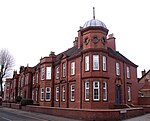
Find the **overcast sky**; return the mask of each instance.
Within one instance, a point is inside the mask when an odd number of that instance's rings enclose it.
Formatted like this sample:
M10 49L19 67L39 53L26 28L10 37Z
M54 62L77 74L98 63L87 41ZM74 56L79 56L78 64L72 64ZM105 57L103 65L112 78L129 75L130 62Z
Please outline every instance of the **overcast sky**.
M116 46L117 50L133 62L138 65L138 77L142 76L141 75L141 71L145 69L147 72L150 68L150 58L149 54L150 46L150 30L149 32L150 26L150 1L148 0L0 0L0 48L7 48L14 57L16 61L16 65L14 69L19 70L20 65L24 65L35 66L39 62L40 58L49 55L50 51L54 51L56 55L57 54L73 46L74 39L78 34L79 27L84 25L84 23L92 18L92 8L94 5L95 9L96 18L104 22L109 30L109 34L114 33L116 40Z

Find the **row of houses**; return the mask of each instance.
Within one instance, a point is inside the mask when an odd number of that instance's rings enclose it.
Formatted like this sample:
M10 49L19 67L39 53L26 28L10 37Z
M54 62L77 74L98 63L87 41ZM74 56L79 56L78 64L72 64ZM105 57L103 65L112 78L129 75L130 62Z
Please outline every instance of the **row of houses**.
M34 103L42 106L56 107L71 108L96 109L105 108L111 108L117 105L125 105L138 104L138 92L137 69L138 66L128 59L118 51L116 51L116 47L115 38L112 34L108 35L108 31L109 31L104 23L93 16L93 18L85 23L78 31L78 35L73 42L73 47L57 55L53 51L48 56L41 58L38 64L33 67L25 66L27 67L21 66L19 72L14 71L13 78L7 78L5 85L4 97L5 101L14 102L16 101L16 97L19 96L26 99L33 99Z

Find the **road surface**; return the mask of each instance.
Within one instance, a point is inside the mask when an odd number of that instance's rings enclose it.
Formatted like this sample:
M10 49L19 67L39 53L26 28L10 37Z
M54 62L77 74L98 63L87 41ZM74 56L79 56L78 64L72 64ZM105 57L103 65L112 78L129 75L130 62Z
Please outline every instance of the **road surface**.
M82 120L78 120L66 118L55 116L49 115L38 113L28 112L20 110L12 109L10 108L0 107L0 121L80 121Z

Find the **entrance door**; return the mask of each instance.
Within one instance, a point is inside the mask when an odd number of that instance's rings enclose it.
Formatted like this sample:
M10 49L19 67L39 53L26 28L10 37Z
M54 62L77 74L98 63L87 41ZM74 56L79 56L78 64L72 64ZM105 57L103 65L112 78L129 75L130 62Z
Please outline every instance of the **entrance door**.
M121 95L120 97L121 93L121 86L116 86L116 101L117 105L120 105L121 101L121 97L120 99Z

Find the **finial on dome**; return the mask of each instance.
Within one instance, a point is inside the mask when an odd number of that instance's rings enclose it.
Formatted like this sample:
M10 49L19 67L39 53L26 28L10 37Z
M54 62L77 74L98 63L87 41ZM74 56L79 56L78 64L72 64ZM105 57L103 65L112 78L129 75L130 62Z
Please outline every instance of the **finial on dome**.
M95 7L93 7L93 19L95 19Z

